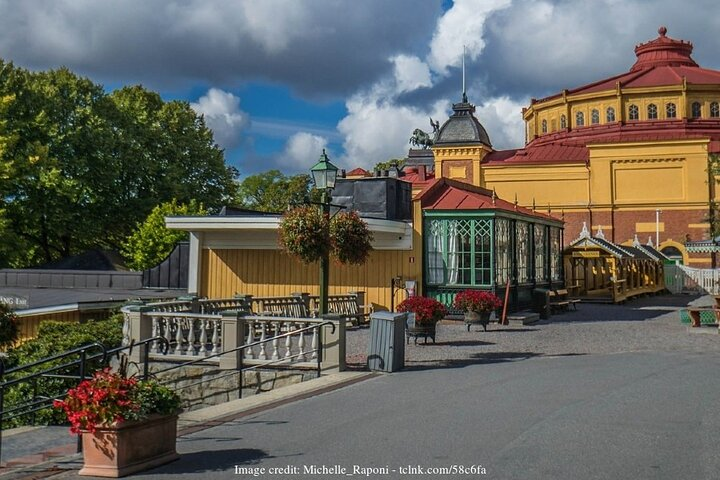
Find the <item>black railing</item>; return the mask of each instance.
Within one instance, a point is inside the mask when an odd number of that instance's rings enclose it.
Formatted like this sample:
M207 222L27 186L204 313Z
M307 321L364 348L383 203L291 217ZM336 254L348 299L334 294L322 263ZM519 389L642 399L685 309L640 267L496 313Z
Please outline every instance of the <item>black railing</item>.
M293 335L297 335L306 331L317 329L328 325L332 327L331 333L335 333L335 324L332 320L320 323L261 340L239 346L229 350L202 357L169 367L162 370L155 371L153 375L158 376L163 373L207 361L209 359L233 353L237 356L236 360L238 367L236 371L239 373L238 397L242 399L243 377L243 372L278 364L283 364L292 359L300 355L315 352L317 353L316 370L319 376L321 372L323 346L322 335L318 334L318 345L316 349L294 355L273 361L266 362L248 367L243 367L244 350L255 346L274 341ZM200 381L192 384L186 384L181 388L186 388L204 383ZM164 382L160 380L161 383L168 383L168 381Z

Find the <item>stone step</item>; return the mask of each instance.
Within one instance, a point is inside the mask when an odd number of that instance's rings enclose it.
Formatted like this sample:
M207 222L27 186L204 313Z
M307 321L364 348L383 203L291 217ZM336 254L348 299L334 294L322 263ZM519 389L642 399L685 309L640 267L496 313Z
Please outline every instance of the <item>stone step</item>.
M517 312L507 315L507 320L509 325L513 326L514 325L519 326L531 324L536 322L540 320L540 316L538 313L527 311L520 311L522 312Z

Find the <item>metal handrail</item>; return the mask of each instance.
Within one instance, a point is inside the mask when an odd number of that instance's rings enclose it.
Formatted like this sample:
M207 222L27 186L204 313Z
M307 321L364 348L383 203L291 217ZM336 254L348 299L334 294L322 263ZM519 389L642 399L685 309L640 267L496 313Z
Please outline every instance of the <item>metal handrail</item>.
M232 353L236 353L238 356L239 388L238 393L240 398L242 398L243 372L248 370L256 369L263 366L279 363L286 360L285 358L276 362L272 362L261 365L253 366L245 368L242 367L243 351L248 348L270 342L306 331L320 328L328 325L332 327L331 333L335 333L335 323L332 321L326 321L310 326L295 330L268 338L264 340L259 340L251 343L238 346L232 349L192 360L154 372L156 376L163 373L199 363L207 361L207 359L213 358ZM319 336L317 350L318 354L317 359L317 366L318 376L321 372L322 352L322 336Z

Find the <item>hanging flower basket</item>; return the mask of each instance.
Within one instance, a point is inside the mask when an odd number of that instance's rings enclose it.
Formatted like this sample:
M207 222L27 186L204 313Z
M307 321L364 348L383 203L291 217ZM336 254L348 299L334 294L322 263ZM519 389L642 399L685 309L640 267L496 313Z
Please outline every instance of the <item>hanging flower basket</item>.
M332 253L334 257L338 262L343 264L360 265L365 263L372 249L371 244L373 237L366 224L355 211L350 212L341 212L332 218L330 225L330 236L332 244Z
M320 213L318 209L312 206L301 206L288 211L283 217L279 229L279 236L281 248L290 254L297 257L304 263L312 263L317 261L330 250L329 234L330 230L328 217Z
M328 215L321 214L319 210L312 206L302 206L289 211L284 215L279 228L280 245L283 250L308 264L318 261L324 254L329 253L341 264L359 265L365 263L372 249L371 244L373 237L366 224L355 212L340 212L330 220Z

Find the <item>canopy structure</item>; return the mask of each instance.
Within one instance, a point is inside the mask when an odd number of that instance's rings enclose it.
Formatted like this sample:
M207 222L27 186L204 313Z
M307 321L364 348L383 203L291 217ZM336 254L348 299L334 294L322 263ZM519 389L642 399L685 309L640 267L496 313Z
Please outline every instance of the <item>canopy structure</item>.
M629 298L640 295L657 293L665 290L664 271L664 261L668 259L652 245L641 245L636 236L632 246L618 245L606 240L600 226L595 236L591 235L585 223L579 236L563 252L566 286L584 299L616 303L622 302Z

